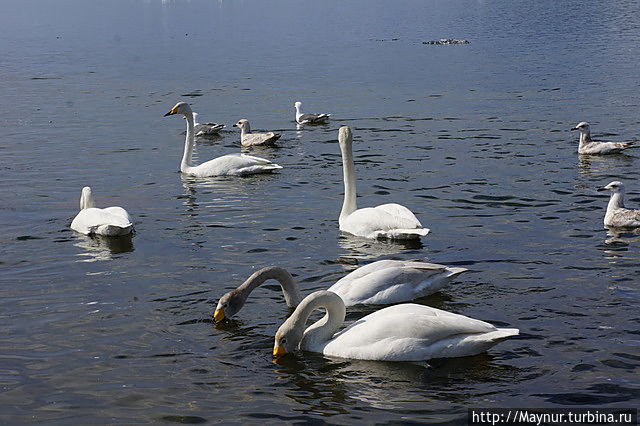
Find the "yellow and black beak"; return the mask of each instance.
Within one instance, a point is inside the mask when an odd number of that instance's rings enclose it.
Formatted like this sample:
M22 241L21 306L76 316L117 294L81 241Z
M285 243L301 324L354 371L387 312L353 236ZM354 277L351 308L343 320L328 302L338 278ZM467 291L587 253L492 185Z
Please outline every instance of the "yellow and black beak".
M165 117L170 115L174 115L178 113L178 107L176 106L174 106L171 110L164 115Z
M222 321L225 317L224 310L220 309L216 309L214 313L214 319L217 323L218 322Z
M284 347L280 346L275 346L273 350L273 356L276 358L280 358L286 354L286 351Z

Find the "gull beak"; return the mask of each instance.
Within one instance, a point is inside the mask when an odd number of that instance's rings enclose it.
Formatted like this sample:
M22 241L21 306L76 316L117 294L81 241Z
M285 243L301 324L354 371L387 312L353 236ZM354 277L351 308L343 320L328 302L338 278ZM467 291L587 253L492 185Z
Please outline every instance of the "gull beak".
M573 127L569 129L572 131L579 130L577 127Z
M237 124L233 124L232 127L238 127Z
M224 310L220 309L216 309L214 313L214 319L217 323L218 322L222 321L225 317Z
M284 347L280 346L275 346L273 350L273 356L276 358L280 358L286 354L286 351Z
M609 188L608 189L605 185L605 187L600 187L595 190L599 192L600 192L608 190Z
M174 106L171 110L164 115L165 117L171 115L177 114L177 107Z

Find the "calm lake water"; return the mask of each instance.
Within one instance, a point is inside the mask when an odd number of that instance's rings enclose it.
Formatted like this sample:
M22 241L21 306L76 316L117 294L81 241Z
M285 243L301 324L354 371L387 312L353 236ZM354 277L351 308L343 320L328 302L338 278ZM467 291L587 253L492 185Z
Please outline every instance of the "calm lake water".
M581 120L589 121L596 137L633 141L640 131L640 12L635 1L343 1L307 2L281 1L136 0L90 1L0 0L0 86L4 106L0 121L0 423L300 422L418 422L454 424L466 421L467 407L638 407L640 399L640 235L608 235L602 224L608 196L594 189L618 178L628 185L628 205L640 206L639 154L579 159L576 134L567 130ZM217 326L211 318L217 298L263 266L279 265L292 272L305 294L325 288L356 267L381 258L418 259L470 268L452 287L418 302L521 330L521 334L478 356L417 363L391 363L336 360L304 352L274 364L271 353L274 332L288 314L277 283L259 288L234 320ZM254 128L282 132L279 148L251 151L284 166L280 173L245 178L189 179L178 172L183 143L184 120L162 116L179 100L188 101L203 119L227 124L219 139L197 142L197 162L239 150L239 135L230 124L247 117ZM372 242L339 234L337 221L343 192L337 128L346 124L352 127L361 207L395 201L409 207L433 232L419 244ZM133 215L136 232L132 238L105 240L82 237L69 230L84 185L92 186L99 206L122 205ZM297 130L293 120L293 101L302 100L308 112L332 112L330 124ZM442 38L468 39L468 45L434 46L421 43ZM347 314L350 322L373 310L358 307Z

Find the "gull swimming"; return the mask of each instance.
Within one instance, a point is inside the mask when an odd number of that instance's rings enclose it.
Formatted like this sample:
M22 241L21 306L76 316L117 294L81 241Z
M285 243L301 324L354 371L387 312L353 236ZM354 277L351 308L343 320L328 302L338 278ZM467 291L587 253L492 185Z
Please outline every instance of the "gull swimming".
M179 102L164 116L179 114L183 114L187 123L187 128L183 156L180 169L182 173L197 177L230 176L243 176L252 174L270 172L282 168L281 166L263 158L241 154L230 154L219 157L196 166L190 166L194 144L194 120L192 111L188 103L184 102Z
M241 129L241 146L273 146L278 139L282 136L280 133L269 132L265 133L251 133L250 122L246 119L242 119L232 126L237 127Z
M70 227L77 232L87 235L117 236L124 235L131 233L133 226L128 213L124 208L117 206L108 207L103 209L94 207L95 203L93 197L91 188L87 186L82 189L80 201L80 211L73 220Z
M611 197L609 201L604 219L604 225L607 227L633 228L640 227L640 210L627 209L624 205L624 200L625 186L619 181L613 181L607 185L597 189L600 191L611 190Z
M329 118L331 114L309 114L311 113L303 114L302 111L302 103L298 101L294 105L296 112L296 122L299 124L321 124L326 122Z
M198 113L192 111L194 122L194 131L196 137L205 136L217 135L221 129L225 127L224 125L212 122L200 123L198 121Z
M367 238L408 239L417 239L428 234L430 229L424 227L410 210L404 206L395 203L385 204L374 207L358 209L356 203L356 186L352 148L352 132L348 126L341 126L338 137L342 156L344 188L344 199L342 208L339 218L339 229L353 235Z
M436 292L447 286L454 278L468 269L416 261L381 260L361 267L343 277L328 289L340 296L347 307L364 304L380 305L404 302L427 296ZM252 291L270 279L279 281L287 306L296 307L301 301L299 287L289 272L280 267L270 266L256 271L239 286L223 295L219 300L214 313L214 318L217 322L234 315L241 310Z
M301 302L293 313L276 331L273 352L274 357L279 358L298 349L319 353L327 356L351 359L390 361L421 361L433 358L458 357L475 355L485 351L505 339L519 334L518 328L498 328L489 323L461 315L419 304L403 304L387 307L361 318L342 330L339 330L345 318L346 309L342 299L331 291L319 291L309 295ZM305 329L306 323L312 312L322 307L327 311L324 317Z
M625 149L630 148L635 142L600 142L592 140L590 134L590 125L586 122L581 122L569 130L578 130L580 133L578 152L580 154L592 155L605 154L612 154L619 153Z

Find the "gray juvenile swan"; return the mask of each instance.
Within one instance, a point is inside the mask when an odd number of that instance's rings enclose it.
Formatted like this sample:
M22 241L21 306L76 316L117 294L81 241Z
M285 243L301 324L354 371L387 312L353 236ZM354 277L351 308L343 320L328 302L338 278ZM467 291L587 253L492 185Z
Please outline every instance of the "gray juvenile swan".
M640 227L640 210L627 209L624 205L624 199L625 187L620 181L613 181L607 185L597 189L600 191L611 190L611 197L609 201L604 219L604 225L607 227L632 228Z
M302 102L298 101L294 103L294 107L296 110L296 122L299 124L322 124L326 122L329 118L331 114L314 114L308 113L306 114L302 113Z
M250 122L246 119L242 119L232 126L237 127L241 129L241 146L273 146L278 139L282 136L280 133L266 132L268 133L251 133Z
M346 312L342 299L331 291L318 291L307 296L298 306L294 312L276 331L273 352L274 357L279 358L298 349L321 353L327 356L351 359L391 361L421 361L433 358L456 357L475 355L485 351L506 338L520 334L517 328L497 328L491 324L461 315L418 304L403 304L387 307L364 317L340 331ZM312 312L320 307L326 309L327 314L320 320L305 329L305 325Z
M82 189L80 201L80 211L73 220L70 226L75 231L86 235L90 235L94 234L108 236L116 236L130 234L133 228L128 212L121 207L117 206L108 207L103 209L94 207L94 201L91 188L87 186Z
M632 147L635 142L604 142L592 141L590 134L590 125L586 122L581 122L571 129L572 131L577 130L580 132L580 137L579 142L578 153L587 155L610 154L619 153L625 149Z
M227 176L225 175L241 176L259 173L271 172L283 167L263 158L241 154L230 154L219 157L196 166L191 166L192 155L194 143L194 122L192 110L187 102L178 102L165 116L180 114L184 115L187 123L187 129L183 156L180 169L182 173L193 176L200 177Z
M468 270L464 268L448 267L444 265L413 261L381 260L361 267L350 273L338 281L328 289L340 296L346 306L365 304L373 305L398 303L412 300L429 295L438 291L449 284L453 278ZM299 288L291 275L283 268L271 266L261 269L253 274L237 288L223 295L218 302L213 318L218 322L234 315L241 309L252 291L269 279L277 280L281 286L287 306L294 307L298 305L301 299Z
M338 137L342 156L344 188L344 199L342 208L339 218L339 230L358 236L368 238L407 239L417 239L428 234L430 229L422 227L419 221L409 209L401 205L393 203L380 205L375 207L358 209L356 202L356 186L352 148L353 139L351 129L347 126L341 126Z

